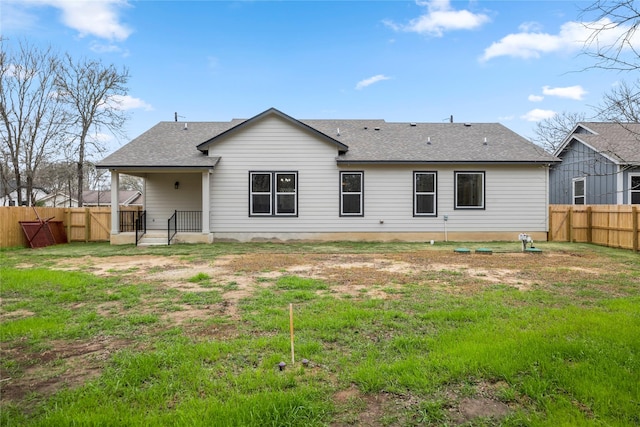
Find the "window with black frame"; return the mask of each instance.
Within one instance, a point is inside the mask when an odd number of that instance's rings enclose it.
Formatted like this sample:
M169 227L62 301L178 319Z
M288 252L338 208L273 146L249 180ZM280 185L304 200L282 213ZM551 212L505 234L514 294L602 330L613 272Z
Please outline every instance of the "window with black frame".
M455 209L485 209L485 172L466 172L455 172Z
M363 216L363 177L364 173L360 171L356 172L350 172L340 172L340 179L341 183L340 192L340 216Z
M255 171L249 173L250 189L249 212L249 216L297 216L297 172L271 172Z
M436 216L436 200L437 172L414 172L414 216Z

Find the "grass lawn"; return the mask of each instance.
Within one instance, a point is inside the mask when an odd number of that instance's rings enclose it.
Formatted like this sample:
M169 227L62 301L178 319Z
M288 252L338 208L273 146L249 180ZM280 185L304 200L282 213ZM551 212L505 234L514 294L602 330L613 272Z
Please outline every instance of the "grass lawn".
M0 250L0 426L326 426L640 426L640 255L627 251L580 244L539 243L540 254L522 254L516 242L476 244L340 243L308 244L220 244L141 248L103 244L68 244L39 249ZM289 306L293 307L295 361L292 357ZM470 254L453 253L460 245L472 249ZM477 247L491 248L493 255L475 253Z

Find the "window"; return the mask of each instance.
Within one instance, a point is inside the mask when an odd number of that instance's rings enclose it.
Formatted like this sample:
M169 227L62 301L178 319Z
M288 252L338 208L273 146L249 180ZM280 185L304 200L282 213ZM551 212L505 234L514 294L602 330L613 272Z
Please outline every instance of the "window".
M340 194L340 216L363 216L363 172L340 172L341 183Z
M249 216L297 216L297 172L250 172L250 199Z
M485 209L484 197L485 172L455 172L455 209Z
M573 205L584 205L586 197L585 196L586 178L575 178L572 183L573 187Z
M436 172L414 172L414 216L436 216L436 194L437 176Z
M629 174L629 204L640 204L640 174Z

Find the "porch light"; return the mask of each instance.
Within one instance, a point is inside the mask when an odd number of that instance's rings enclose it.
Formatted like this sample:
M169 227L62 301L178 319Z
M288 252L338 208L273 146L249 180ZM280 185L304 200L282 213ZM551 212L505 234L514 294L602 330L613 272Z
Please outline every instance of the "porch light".
M176 181L174 185L174 187L177 191L179 189L180 185L179 181Z

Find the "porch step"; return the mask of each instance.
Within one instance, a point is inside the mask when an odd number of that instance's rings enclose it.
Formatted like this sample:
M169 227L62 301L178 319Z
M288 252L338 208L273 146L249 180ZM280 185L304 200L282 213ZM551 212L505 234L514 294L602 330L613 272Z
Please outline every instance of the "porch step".
M138 246L154 246L167 245L167 237L166 233L147 233L142 237L138 243Z

